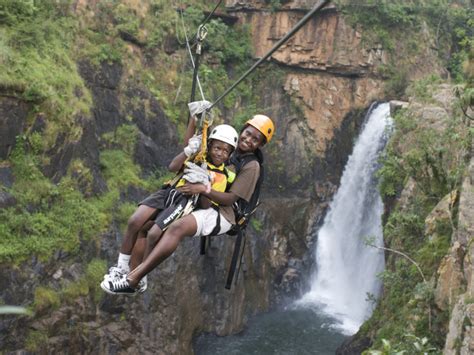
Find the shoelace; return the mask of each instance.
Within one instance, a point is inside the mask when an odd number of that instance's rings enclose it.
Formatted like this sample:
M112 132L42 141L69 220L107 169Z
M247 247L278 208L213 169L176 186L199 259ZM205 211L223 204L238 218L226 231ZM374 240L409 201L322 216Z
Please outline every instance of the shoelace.
M128 272L126 271L121 268L117 266L112 266L109 270L108 274L105 275L104 278L116 279L121 277Z
M131 288L128 281L127 282L126 278L122 278L122 279L111 281L110 282L112 287L110 288L114 291L123 290L121 289Z

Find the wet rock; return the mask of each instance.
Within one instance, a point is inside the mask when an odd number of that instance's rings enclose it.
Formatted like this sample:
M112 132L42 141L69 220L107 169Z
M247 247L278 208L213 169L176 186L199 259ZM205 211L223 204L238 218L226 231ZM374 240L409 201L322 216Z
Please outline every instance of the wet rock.
M25 128L27 116L30 107L22 100L12 97L4 97L0 96L0 159L6 159L15 145L17 136L23 133Z
M9 193L5 191L1 191L0 189L0 209L3 208L5 208L13 206L17 203L17 201L15 197Z
M147 172L149 173L160 167L166 167L172 159L181 149L181 145L178 139L176 126L169 121L164 112L154 97L148 92L131 84L125 94L131 101L125 104L126 109L132 112L132 122L136 124L140 131L135 148L134 160ZM142 105L137 107L132 104L131 99L141 98Z
M0 167L0 185L1 185L8 188L12 187L14 181L11 167L9 166L3 166L5 167Z
M370 338L366 337L362 337L356 334L349 338L344 341L336 350L335 355L351 355L362 354L363 351L369 348L372 344Z
M42 113L41 113L36 116L36 117L33 125L31 129L31 133L32 132L42 133L46 127L46 119L44 114Z

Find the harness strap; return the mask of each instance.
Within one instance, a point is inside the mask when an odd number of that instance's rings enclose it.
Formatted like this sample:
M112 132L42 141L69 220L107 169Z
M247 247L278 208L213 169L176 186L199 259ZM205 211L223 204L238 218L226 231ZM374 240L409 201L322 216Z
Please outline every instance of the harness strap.
M241 254L242 244L243 241L245 247L245 236L243 230L239 229L236 237L234 249L229 270L226 283L225 288L230 290L233 282L234 276L236 269L237 269L237 278L242 260L243 250ZM237 268L237 263L239 259L240 254L240 262Z
M200 254L205 256L206 252L206 243L207 237L215 236L220 234L220 232L221 226L220 228L221 220L221 215L217 206L213 205L210 207L217 211L216 224L215 226L209 235L202 235L200 241Z
M215 236L219 234L220 232L221 226L220 228L221 220L221 215L219 211L218 207L213 205L212 207L215 211L216 209L217 215L216 220L216 224L214 228L209 235L210 236Z

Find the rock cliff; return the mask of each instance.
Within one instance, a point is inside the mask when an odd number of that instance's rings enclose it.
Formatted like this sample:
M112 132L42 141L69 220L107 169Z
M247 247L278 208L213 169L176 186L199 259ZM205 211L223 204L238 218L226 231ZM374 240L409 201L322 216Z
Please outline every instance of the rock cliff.
M474 258L472 242L474 234L474 207L473 203L474 199L474 155L471 150L471 158L463 182L459 205L458 229L454 235L449 252L444 258L438 270L438 280L435 293L436 304L441 308L448 307L451 311L448 330L443 354L468 354L474 352L474 330L472 326L474 322L474 311L472 300L474 293L473 282Z
M36 297L34 318L9 316L2 319L0 345L6 351L62 352L67 348L74 352L180 354L192 353L192 337L205 331L225 335L242 329L248 317L302 291L313 264L309 251L329 201L337 186L344 165L363 118L363 113L374 100L384 100L384 78L378 74L378 66L388 63L390 56L382 46L368 47L361 39L362 33L349 25L335 7L331 6L323 11L273 56L263 70L262 80L252 88L259 97L259 106L275 120L277 131L275 139L266 149L267 178L263 194L263 203L256 215L257 222L250 227L240 276L230 292L223 288L233 245L233 237L213 237L207 255L199 256L198 240L184 242L173 256L150 275L148 292L138 298L110 297L97 289L97 279L88 284L90 261L97 258L114 264L124 225L111 218L107 232L90 240L83 238L76 253L58 250L51 259L31 257L19 265L4 264L1 273L1 301L7 304L31 305ZM124 125L135 125L139 137L133 145L134 161L141 169L143 178L164 167L179 147L176 129L156 97L139 79L137 65L147 66L154 60L142 45L138 37L126 42L135 61L122 63L103 61L98 66L86 60L77 60L78 71L92 97L92 107L88 117L77 117L82 133L79 139L72 141L60 136L48 152L48 158L42 168L44 175L56 183L71 172L82 179L81 191L88 196L103 196L109 188L100 158L101 150L122 147L116 137L104 139ZM266 1L230 1L226 3L228 12L239 19L237 26L249 25L255 58L263 55L316 1L285 1L277 11L271 11ZM3 190L0 201L2 209L16 204L14 198L7 192L12 183L10 155L16 136L41 129L41 122L50 118L35 114L34 105L1 92L0 96L1 162ZM74 3L73 9L86 17L104 13L106 18L108 9L97 1L81 1ZM121 187L118 203L134 203L148 193L147 189L130 186ZM165 50L169 62L185 54L185 49L171 45ZM134 1L126 1L137 17L144 16L149 8ZM453 335L462 333L459 322L452 323ZM419 71L418 75L442 70L440 66ZM46 287L55 291L41 298L41 290ZM435 64L437 60L430 52L427 57ZM163 73L163 85L172 85L167 82ZM467 301L457 307L468 307ZM467 252L462 262L466 264Z

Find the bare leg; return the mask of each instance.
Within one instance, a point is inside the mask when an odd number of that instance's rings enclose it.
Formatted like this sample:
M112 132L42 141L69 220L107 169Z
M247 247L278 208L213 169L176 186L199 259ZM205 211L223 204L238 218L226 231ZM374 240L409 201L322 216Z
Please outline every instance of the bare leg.
M135 268L143 261L147 254L145 254L147 249L148 244L148 240L147 236L148 232L154 225L154 221L149 219L143 226L138 233L136 241L131 254L130 265L130 269L132 270Z
M138 266L142 261L143 260L146 247L147 243L146 236L146 232L145 232L141 230L138 234L137 239L133 248L130 259L130 269L132 270Z
M127 275L127 278L131 287L136 288L140 280L158 265L171 255L176 249L179 243L187 236L192 236L196 233L197 229L196 221L193 215L188 215L172 223L159 240L157 244L145 260L136 268ZM149 236L159 232L159 229L155 224L149 232Z
M144 254L144 256L142 260L146 259L148 257L163 235L164 232L163 232L159 226L155 224L155 225L151 227L155 227L153 233L148 233L147 240L146 248Z
M140 205L135 211L129 219L127 224L127 228L125 232L120 252L123 254L131 255L134 245L136 241L138 232L143 226L157 211L156 209L145 205Z

